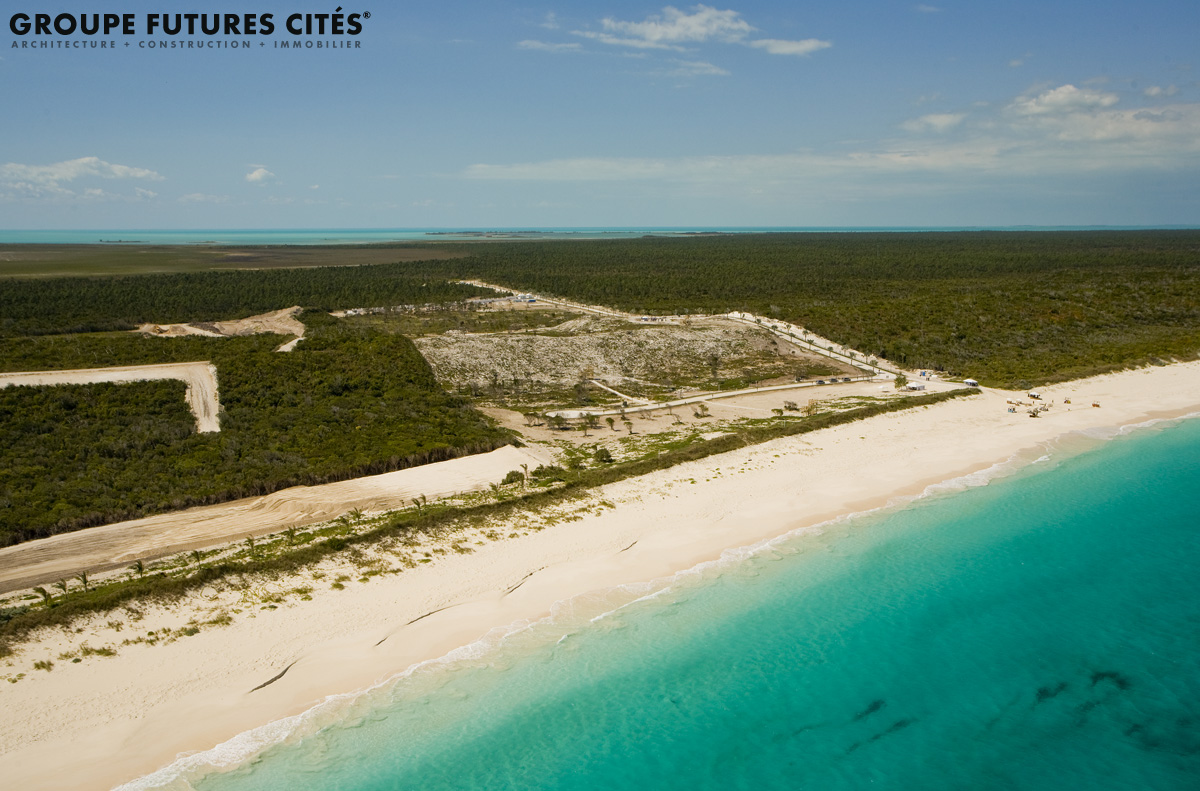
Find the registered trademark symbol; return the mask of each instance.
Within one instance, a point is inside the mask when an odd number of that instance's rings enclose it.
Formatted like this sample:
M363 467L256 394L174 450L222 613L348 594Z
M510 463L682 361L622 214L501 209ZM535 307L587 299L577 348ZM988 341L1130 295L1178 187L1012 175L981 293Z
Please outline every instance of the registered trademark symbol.
M363 18L366 19L370 19L372 14L368 11L363 13Z

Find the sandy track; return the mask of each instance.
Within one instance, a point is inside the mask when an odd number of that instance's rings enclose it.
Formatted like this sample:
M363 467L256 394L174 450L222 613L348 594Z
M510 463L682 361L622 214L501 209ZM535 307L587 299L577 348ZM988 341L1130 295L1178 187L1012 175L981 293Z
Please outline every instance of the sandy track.
M191 335L197 335L207 337L229 337L265 334L294 335L293 339L278 347L275 351L284 352L292 351L305 335L305 325L297 318L302 309L299 305L289 308L236 320L212 322L207 324L195 323L168 324L164 325L149 323L141 325L135 332L156 337L170 338Z
M208 361L199 362L34 372L0 373L0 387L19 386L112 383L120 384L142 381L173 379L182 381L187 385L185 399L196 419L198 433L216 432L220 430L218 415L220 408L215 367Z
M293 487L272 494L85 529L0 549L0 593L72 576L84 570L92 572L124 566L139 558L145 560L161 556L333 519L356 508L370 513L407 506L410 499L422 494L431 499L485 488L526 463L531 467L550 462L549 455L507 446L494 451L362 478L309 487Z

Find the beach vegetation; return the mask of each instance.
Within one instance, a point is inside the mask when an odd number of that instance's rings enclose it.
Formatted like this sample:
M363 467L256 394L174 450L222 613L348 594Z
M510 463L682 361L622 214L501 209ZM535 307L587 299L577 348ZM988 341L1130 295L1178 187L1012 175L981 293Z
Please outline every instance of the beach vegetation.
M706 440L696 435L666 440L635 459L594 465L583 463L572 469L539 467L531 472L534 479L554 477L552 486L531 488L505 498L467 501L460 505L421 502L421 506L382 515L355 529L333 523L316 533L330 537L290 547L282 538L258 545L264 551L231 555L216 552L204 565L181 564L162 573L138 577L123 575L74 593L52 608L21 606L0 609L0 640L10 643L26 639L35 630L50 626L67 626L85 616L133 608L144 602L168 603L197 590L250 578L293 573L343 553L341 557L384 542L459 530L463 524L508 524L532 514L546 515L527 529L539 529L564 521L574 521L595 510L596 504L587 502L556 515L553 510L578 500L596 487L784 436L800 434L873 416L978 393L978 389L966 389L875 401L846 409L825 411L806 419L787 421L767 420L749 421L737 430ZM329 587L340 590L352 577L339 573ZM152 640L175 639L164 628ZM435 545L430 551L440 556L448 550ZM428 562L433 558L427 553L415 563Z

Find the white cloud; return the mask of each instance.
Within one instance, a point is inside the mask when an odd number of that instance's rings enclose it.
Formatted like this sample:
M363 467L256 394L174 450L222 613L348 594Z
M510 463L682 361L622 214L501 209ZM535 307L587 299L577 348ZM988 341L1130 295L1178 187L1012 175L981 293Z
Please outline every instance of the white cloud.
M219 204L228 202L230 200L228 196L207 194L203 193L192 193L182 196L177 200L182 203L208 203Z
M158 193L145 189L136 186L134 190L135 195L138 199L149 200L157 197Z
M925 4L919 4L915 6L915 10L921 13L937 13L941 11L940 8Z
M1091 114L1075 113L1059 117L1030 119L1029 126L1059 141L1120 144L1120 150L1128 154L1136 150L1155 160L1169 156L1174 152L1200 151L1200 104L1184 104L1151 109L1129 110L1108 110Z
M114 179L135 179L153 181L164 180L161 175L152 170L110 163L95 157L85 157L46 165L29 165L11 162L0 166L0 186L10 189L27 198L76 198L82 196L93 198L110 195L92 187L78 193L62 185L81 179L93 178Z
M607 44L641 50L689 51L689 46L713 41L717 42L750 46L774 55L804 56L832 46L831 42L818 39L790 40L768 38L749 40L748 36L758 29L746 22L738 11L722 10L702 4L693 6L688 13L672 6L665 7L660 14L650 16L639 22L619 20L609 17L601 19L602 30L574 30L571 34Z
M671 6L665 7L661 15L653 15L641 22L631 22L605 18L601 23L606 32L621 42L633 46L647 45L651 46L672 45L688 42L703 42L712 39L727 41L739 41L755 29L734 10L719 10L709 6L696 5L689 14Z
M686 49L680 46L649 41L642 39L633 39L616 36L606 33L591 31L572 31L573 34L611 45L632 47L642 49L653 49L677 51L682 52Z
M558 22L556 13L552 11L546 13L544 21L538 25L546 29L557 29L561 26Z
M1093 172L1200 171L1200 104L1179 104L1153 109L1116 110L1107 95L1078 96L1071 92L1046 91L1035 97L1018 97L1009 107L1042 100L1035 107L1083 108L1077 111L1013 113L991 108L992 117L977 117L968 134L951 140L936 136L857 144L846 152L651 158L615 158L581 157L508 164L474 164L459 174L465 179L546 182L621 182L655 184L687 194L702 189L791 192L821 189L844 193L887 180L902 194L902 187L926 187L932 184L963 184L968 179L1079 175ZM924 115L903 125L909 130L942 132L962 126L965 112Z
M314 184L309 186L310 191L311 190L315 190L319 189L320 185L318 184Z
M966 115L962 113L942 113L940 114L929 114L906 121L901 125L903 129L913 132L920 132L930 131L942 133L957 126L963 121Z
M1176 85L1170 85L1165 88L1158 86L1151 86L1145 89L1143 93L1146 97L1173 96L1179 91Z
M750 46L765 50L770 54L779 55L805 56L820 50L832 47L832 42L815 39L808 39L797 41L774 39L761 39L750 42Z
M964 171L999 170L999 160L1006 148L1004 144L989 142L974 144L889 146L842 155L802 153L661 158L574 158L505 165L472 165L461 174L467 179L562 182L649 182L694 185L723 185L738 184L764 186L772 184L822 182L859 176L931 172L958 173Z
M676 67L665 72L666 76L677 77L708 76L726 76L730 74L728 71L705 61L690 61L675 59Z
M519 49L543 51L556 53L575 52L583 51L581 46L578 42L566 43L548 43L537 40L524 40L517 43Z
M260 184L276 176L264 166L251 166L256 168L245 176L245 180L250 183Z
M94 157L85 157L46 165L27 165L15 163L7 163L0 167L0 181L19 181L49 186L86 177L96 177L121 179L128 178L154 180L162 180L162 176L152 170L109 163Z
M1089 88L1078 88L1070 83L1041 93L1034 97L1026 96L1020 97L1010 105L1010 109L1020 115L1029 116L1057 114L1099 108L1107 108L1117 103L1119 98L1116 94L1094 90Z

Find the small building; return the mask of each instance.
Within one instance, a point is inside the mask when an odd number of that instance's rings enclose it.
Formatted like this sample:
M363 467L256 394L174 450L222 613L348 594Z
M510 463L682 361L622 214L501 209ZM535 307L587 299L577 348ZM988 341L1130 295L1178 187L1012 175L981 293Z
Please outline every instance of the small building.
M906 385L906 389L910 391L922 391L926 389L926 385L924 383L916 382L911 382Z

